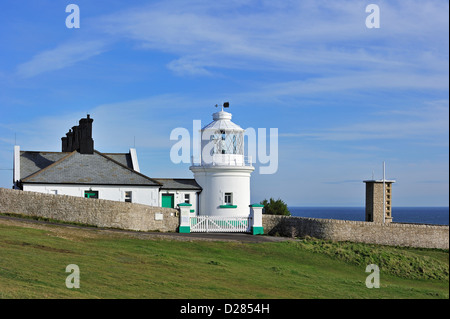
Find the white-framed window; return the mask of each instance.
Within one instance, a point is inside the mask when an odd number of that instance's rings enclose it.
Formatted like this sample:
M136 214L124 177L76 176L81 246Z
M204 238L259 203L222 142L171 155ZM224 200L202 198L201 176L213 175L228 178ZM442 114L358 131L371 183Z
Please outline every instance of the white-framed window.
M184 202L188 204L190 204L190 194L185 194L184 197Z
M225 193L224 196L224 204L227 205L232 205L233 203L233 194L231 193Z
M131 204L132 200L132 191L125 191L125 202L130 202Z

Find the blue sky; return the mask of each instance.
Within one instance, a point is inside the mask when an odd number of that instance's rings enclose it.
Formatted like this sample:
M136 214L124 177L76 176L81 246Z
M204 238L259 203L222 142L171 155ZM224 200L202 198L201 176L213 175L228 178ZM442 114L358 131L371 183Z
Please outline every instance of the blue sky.
M263 175L256 170L252 177L252 203L271 197L282 199L292 206L364 206L364 179L382 178L382 162L386 161L387 177L398 180L394 186L393 206L449 206L449 1L231 1L94 1L26 0L1 2L0 9L0 187L12 187L12 153L15 140L22 150L60 151L60 138L88 112L94 120L93 132L96 149L102 152L127 152L135 143L142 172L151 177L192 177L188 164L175 164L170 161L170 149L176 142L169 139L172 129L183 127L192 132L192 120L201 120L203 125L210 123L215 104L229 100L234 122L245 128L278 128L278 169L275 174ZM74 2L80 7L80 29L67 29L65 7ZM372 2L380 7L380 28L367 28L365 7Z

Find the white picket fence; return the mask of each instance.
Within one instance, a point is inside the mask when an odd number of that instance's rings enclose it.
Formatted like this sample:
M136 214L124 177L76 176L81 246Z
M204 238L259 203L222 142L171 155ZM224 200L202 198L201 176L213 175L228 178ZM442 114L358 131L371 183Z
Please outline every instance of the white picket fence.
M190 217L190 232L251 232L251 217L230 217L208 216L196 216L194 217Z

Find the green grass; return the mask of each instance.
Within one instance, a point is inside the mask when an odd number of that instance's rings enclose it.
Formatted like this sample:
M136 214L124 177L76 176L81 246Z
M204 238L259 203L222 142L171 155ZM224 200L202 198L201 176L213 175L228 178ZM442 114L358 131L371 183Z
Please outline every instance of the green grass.
M57 226L38 226L0 221L0 298L449 298L448 267L448 251L403 248L347 243L338 243L316 240L258 243L248 243L141 239L93 229L69 229ZM368 263L379 264L381 275L379 289L368 289L365 285L366 276L365 269ZM68 264L77 264L80 269L80 289L67 289L64 282L69 274L64 270Z

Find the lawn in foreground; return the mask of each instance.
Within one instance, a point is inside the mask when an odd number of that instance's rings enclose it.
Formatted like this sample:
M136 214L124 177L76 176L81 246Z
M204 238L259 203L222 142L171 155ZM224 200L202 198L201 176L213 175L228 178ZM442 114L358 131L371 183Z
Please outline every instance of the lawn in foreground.
M142 239L97 230L69 229L57 226L11 225L0 221L0 298L208 298L445 298L449 298L448 269L448 251L398 248L346 243L335 243L314 240L259 243L250 243ZM368 261L379 261L381 274L379 289L368 289L365 284L366 276L365 269ZM68 289L65 284L68 274L65 270L68 264L77 264L80 269L80 289ZM418 275L417 264L422 267Z

